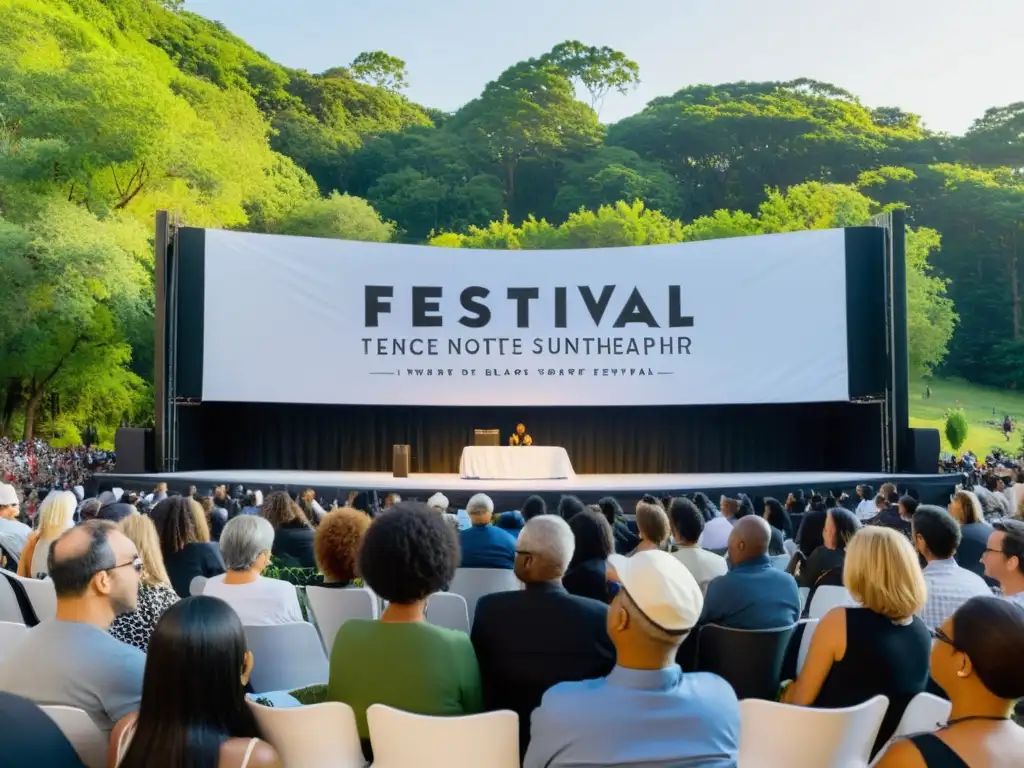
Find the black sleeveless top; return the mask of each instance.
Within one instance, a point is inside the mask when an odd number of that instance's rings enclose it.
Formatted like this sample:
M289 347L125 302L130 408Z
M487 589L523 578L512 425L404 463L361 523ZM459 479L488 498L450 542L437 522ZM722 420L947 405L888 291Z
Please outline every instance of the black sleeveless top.
M927 768L970 768L968 764L950 747L934 734L922 734L909 739L918 750Z
M895 624L889 619L866 608L846 608L846 650L842 660L834 663L813 705L820 708L842 708L859 705L877 695L886 695L889 704L872 751L872 757L891 738L910 700L917 694L925 691L929 675L930 635L922 620L916 616L906 625Z

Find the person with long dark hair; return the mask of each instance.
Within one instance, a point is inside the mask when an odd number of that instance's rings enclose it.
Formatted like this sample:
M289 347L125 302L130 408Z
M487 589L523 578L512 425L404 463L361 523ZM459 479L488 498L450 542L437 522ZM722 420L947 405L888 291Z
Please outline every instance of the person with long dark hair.
M1024 696L1024 670L1019 662L1019 652L1024 640L1024 610L995 596L976 596L966 602L932 634L934 638L930 659L931 675L949 696L952 706L948 721L934 733L920 734L892 744L878 764L879 768L993 768L1018 764L1024 749L1024 729L1012 721L1014 702Z
M602 513L587 509L584 513L576 514L568 524L573 534L575 545L568 569L562 578L562 585L570 594L595 599L607 604L612 599L611 583L606 579L607 559L614 551L613 535L611 527Z
M245 688L253 667L253 655L248 651L241 621L230 605L214 597L198 596L179 601L164 612L149 642L139 714L122 719L111 736L115 768L148 768L157 763L163 768L281 768L283 764L275 749L261 739L261 731L245 699Z
M191 500L185 497L173 496L162 501L155 506L150 514L158 533L165 567L173 587L180 597L189 597L191 581L198 575L208 578L225 573L225 567L217 544L202 540L200 533L197 529L191 506Z
M788 512L777 499L770 497L764 498L764 517L772 527L778 530L783 535L784 539L792 539L794 534L792 520Z
M801 568L797 579L799 587L807 587L810 591L805 601L805 613L809 612L809 608L815 591L820 586L843 586L843 571L847 544L862 526L854 513L842 507L836 507L827 511L825 523L822 530L823 544L813 551Z

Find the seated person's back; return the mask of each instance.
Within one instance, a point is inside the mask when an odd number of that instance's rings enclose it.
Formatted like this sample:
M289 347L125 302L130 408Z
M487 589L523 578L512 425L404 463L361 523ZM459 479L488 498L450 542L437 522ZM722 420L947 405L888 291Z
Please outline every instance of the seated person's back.
M673 661L681 641L699 618L702 601L699 587L684 565L667 553L655 550L636 554L630 558L612 557L621 588L609 607L608 630L618 656L618 664L606 678L556 684L544 696L531 718L531 739L523 768L559 768L571 766L709 766L732 768L736 765L739 734L739 709L734 691L721 677L706 673L684 674Z
M493 501L484 494L477 494L468 501L467 509L472 525L460 532L461 568L484 568L511 569L514 565L516 546L516 539L505 531L490 524L493 513Z
M225 573L225 568L217 544L210 542L197 527L190 499L176 496L161 500L150 513L160 539L165 568L175 591L180 597L189 597L191 581L197 576L208 578Z
M248 651L243 626L234 611L221 600L199 595L176 603L164 612L152 636L145 671L144 694L140 710L117 724L112 734L110 751L115 767L124 768L184 768L201 765L222 768L283 768L275 749L261 738L262 734L252 709L246 704L245 689L254 664L253 654Z
M520 749L525 750L529 737L529 718L545 691L556 683L602 677L608 674L615 664L615 650L607 634L607 606L603 602L569 594L559 582L573 555L574 537L568 524L561 517L546 515L531 519L519 536L515 574L526 585L525 590L490 594L478 601L472 632L472 640L480 666L485 710L509 709L518 713L520 720Z
M424 715L457 715L478 713L482 707L479 669L471 642L466 634L425 623L426 598L449 585L458 563L458 544L454 530L435 512L421 503L401 502L380 515L367 530L359 554L360 571L368 587L390 603L378 621L349 620L338 631L331 650L327 699L352 705L365 751L369 752L366 709L375 702Z
M925 602L926 587L916 555L908 540L899 532L883 526L868 526L855 533L846 548L844 583L854 600L864 607L852 608L833 608L820 620L811 642L806 661L796 680L786 692L786 701L797 705L824 708L841 708L858 705L877 695L884 695L890 701L872 751L877 751L891 736L910 700L925 689L928 679L929 633L921 619L914 615Z
M260 514L270 522L275 532L273 544L273 555L289 566L304 568L316 568L314 547L315 531L299 505L285 491L274 491L265 498Z
M85 768L75 750L54 721L34 703L27 699L7 693L0 693L0 722L4 723L4 730L0 748L0 763L6 768Z
M758 516L747 516L737 521L729 537L729 558L733 566L729 572L708 583L700 625L715 624L726 627L751 630L784 627L794 624L798 619L800 607L799 592L795 579L789 574L773 567L766 553L770 542L769 524Z
M224 600L234 609L245 626L262 626L304 621L295 586L285 581L263 577L259 575L268 567L275 536L275 532L270 522L261 516L241 515L230 520L223 530L219 544L227 570L225 574L209 578L202 594Z
M64 533L50 549L49 570L57 596L57 616L30 629L23 640L0 663L0 690L43 704L65 705L85 710L100 730L109 733L117 721L139 708L145 659L143 652L112 637L107 631L115 616L135 610L140 578L135 566L142 567L134 543L107 521L91 521Z

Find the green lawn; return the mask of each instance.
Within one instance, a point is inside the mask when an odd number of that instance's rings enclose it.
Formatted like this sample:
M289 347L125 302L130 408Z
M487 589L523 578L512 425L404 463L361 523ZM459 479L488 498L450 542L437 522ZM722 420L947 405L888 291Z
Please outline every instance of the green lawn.
M932 427L944 432L944 417L947 410L958 405L964 409L969 423L969 432L966 442L961 451L969 449L982 458L994 448L1016 453L1021 444L1020 429L1024 427L1024 394L1008 390L999 390L973 385L958 379L931 380L931 398L924 397L928 383L921 381L912 381L910 387L910 426L915 427ZM1017 428L1007 443L1002 432L1002 421L1006 414L1010 415ZM942 451L952 451L943 433L942 440Z

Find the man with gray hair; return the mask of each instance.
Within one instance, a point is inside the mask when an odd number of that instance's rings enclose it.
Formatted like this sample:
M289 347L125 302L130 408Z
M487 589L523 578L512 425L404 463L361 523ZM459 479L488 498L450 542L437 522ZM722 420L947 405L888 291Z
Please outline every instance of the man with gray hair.
M488 495L480 493L469 498L466 509L471 522L471 527L460 532L461 558L461 568L513 569L516 557L516 539L505 531L491 524L494 508L493 502Z
M603 602L570 594L563 587L561 581L572 558L575 547L574 536L568 524L558 516L543 514L528 521L519 536L514 568L516 576L526 585L524 590L486 595L478 601L471 638L476 652L482 679L485 711L509 709L519 714L521 751L525 753L530 737L530 714L540 703L544 692L556 683L604 677L615 665L615 651L606 630L608 608Z
M296 588L288 582L263 577L261 573L269 565L274 538L274 530L268 519L255 515L241 515L227 521L218 544L228 572L208 579L202 594L219 598L231 605L245 626L272 625L303 621Z

